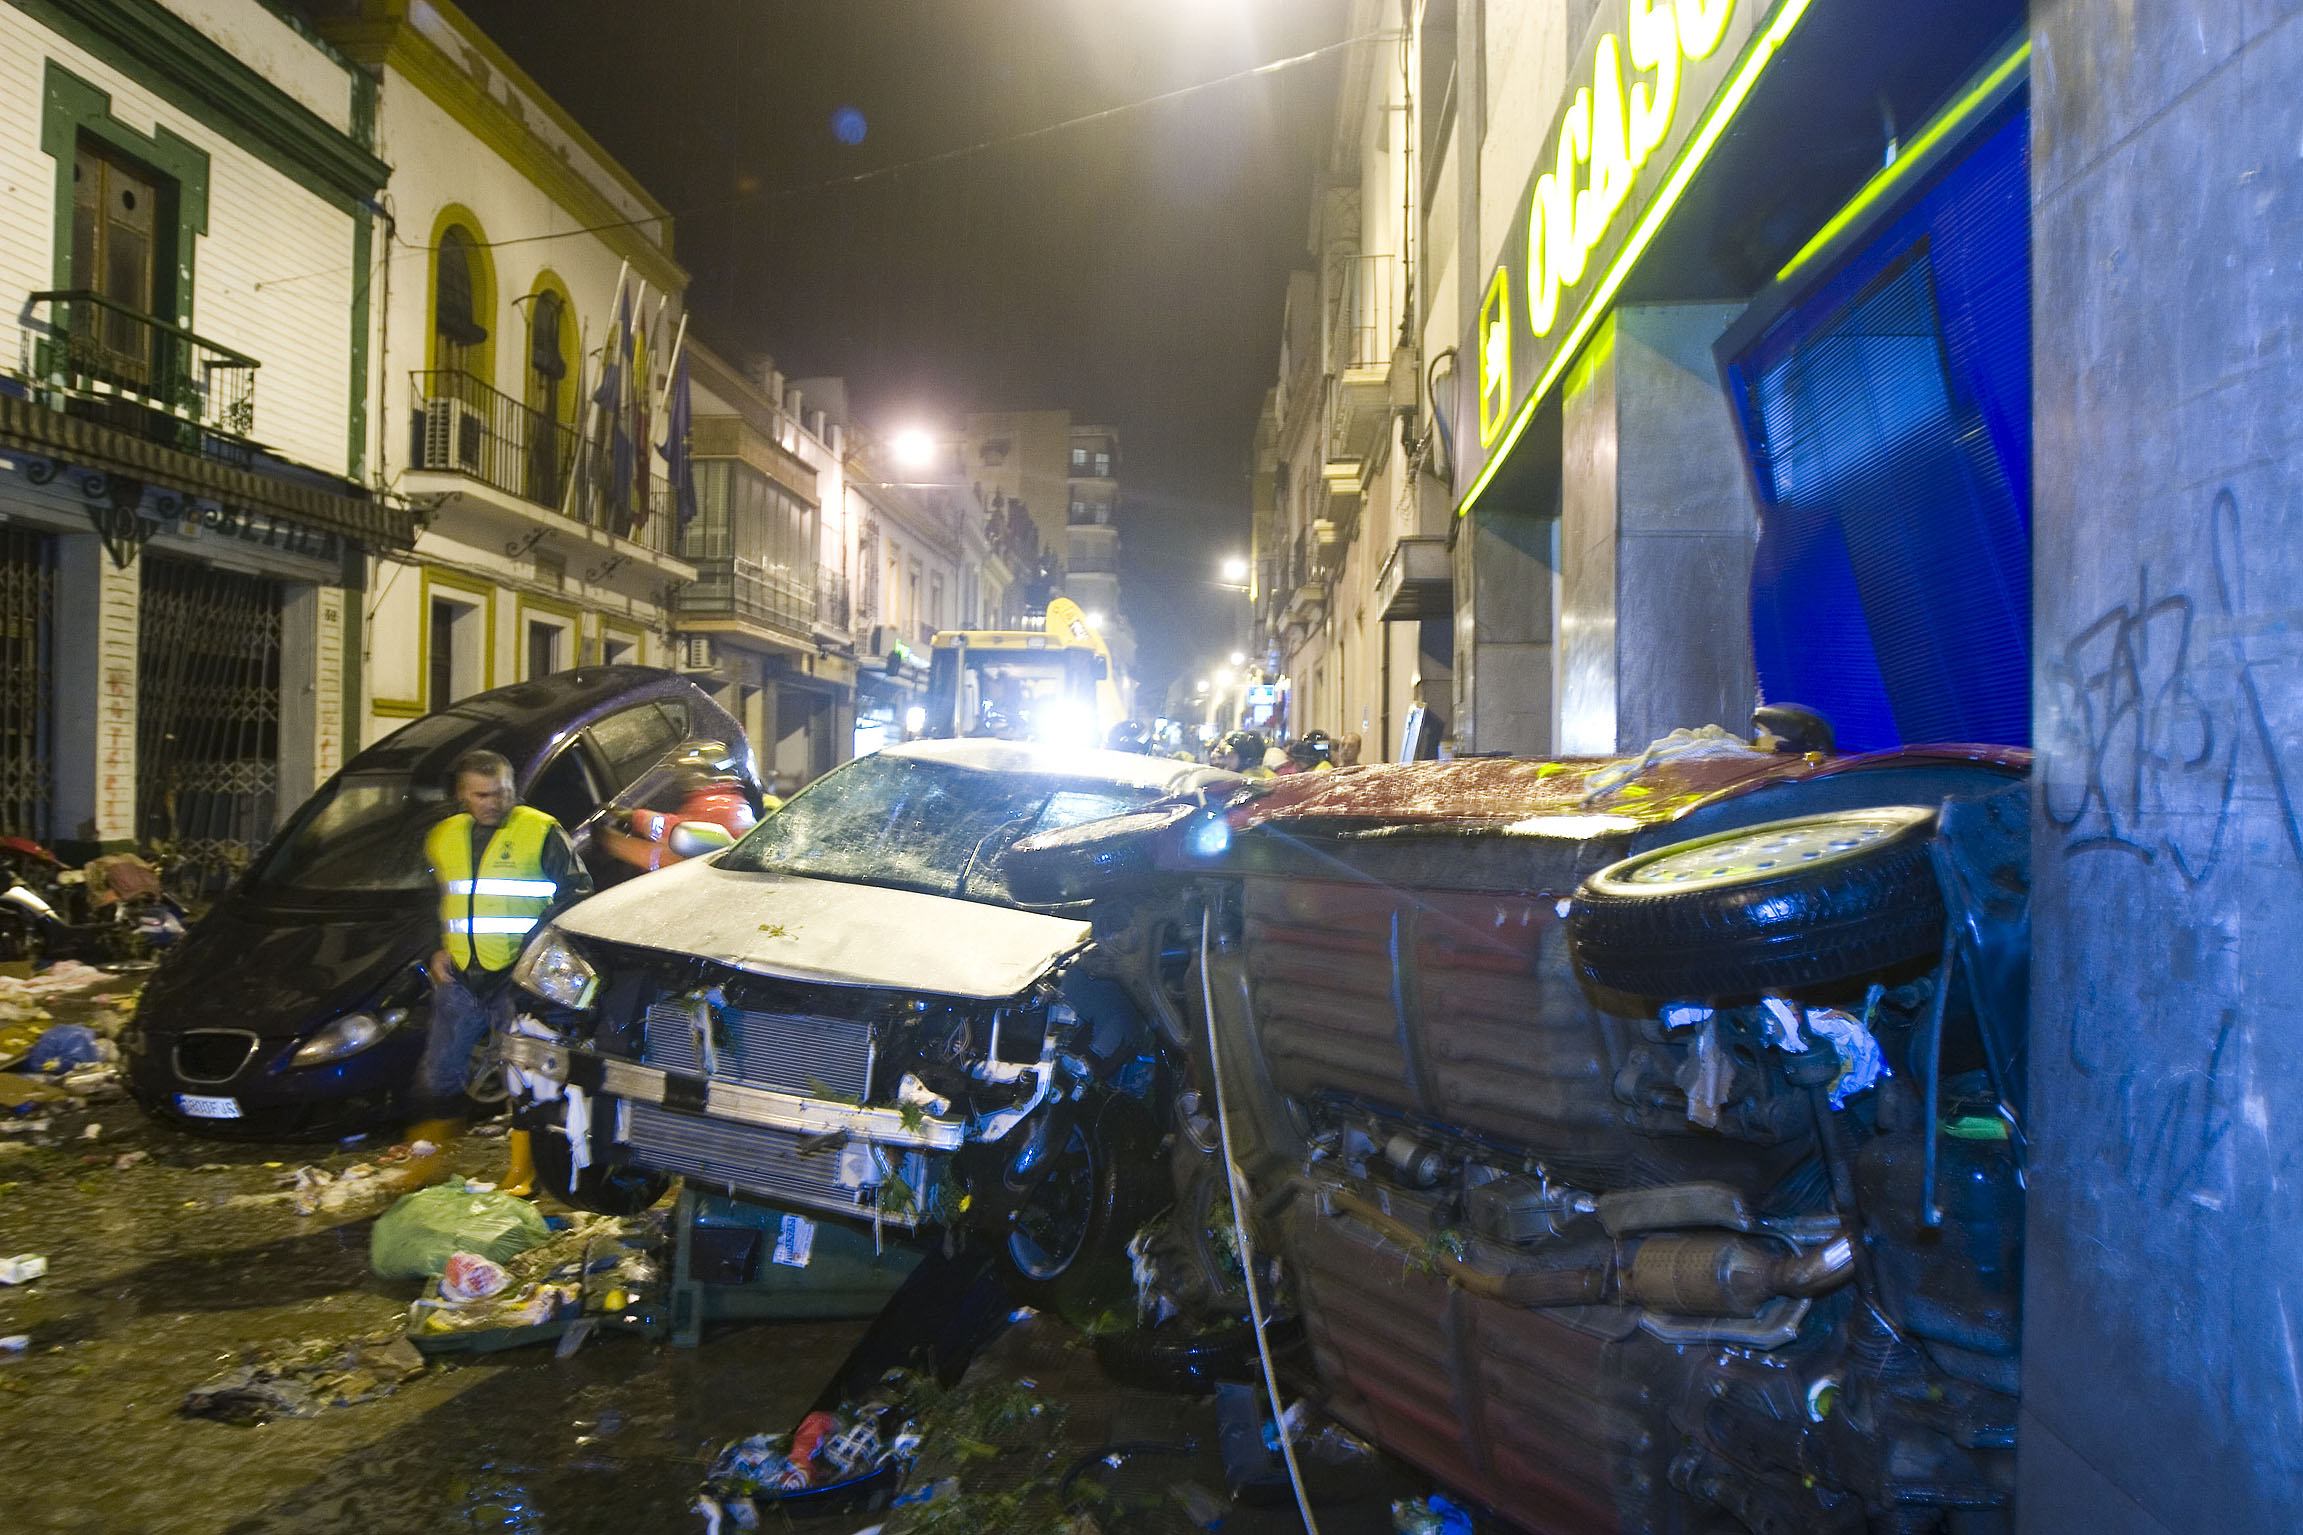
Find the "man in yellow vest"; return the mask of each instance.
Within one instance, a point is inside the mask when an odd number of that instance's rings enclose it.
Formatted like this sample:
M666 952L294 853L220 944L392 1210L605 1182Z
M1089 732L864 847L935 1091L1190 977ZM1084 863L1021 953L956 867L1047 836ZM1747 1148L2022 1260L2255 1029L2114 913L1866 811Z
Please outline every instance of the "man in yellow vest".
M450 772L459 812L437 824L426 838L426 857L440 889L441 946L429 963L433 989L429 1036L415 1084L427 1118L410 1130L408 1139L441 1145L461 1127L471 1058L492 1030L508 1022L513 1000L508 976L531 932L552 911L592 892L592 880L564 830L545 812L518 803L512 765L496 751L475 750L458 757ZM511 1133L511 1166L501 1186L509 1193L532 1193L535 1174L527 1131Z

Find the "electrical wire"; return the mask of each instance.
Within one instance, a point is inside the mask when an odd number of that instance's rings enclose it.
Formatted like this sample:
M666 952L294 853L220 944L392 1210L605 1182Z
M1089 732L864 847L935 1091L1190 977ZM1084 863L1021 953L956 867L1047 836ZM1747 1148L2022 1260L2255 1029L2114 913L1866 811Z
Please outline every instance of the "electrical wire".
M807 184L737 196L676 210L556 231L471 242L475 247L495 249L657 225L663 222L854 186L963 159L1104 121L1258 77L1280 73L1361 44L1391 40L1405 35L1392 29L1354 35L1304 52L1054 122L891 164ZM261 280L253 287L262 288L341 274L346 268L340 267ZM437 248L428 242L398 241L399 249L429 253Z
M1273 1419L1298 1510L1306 1535L1319 1535L1283 1410L1258 1289L1253 1244L1241 1196L1245 1179L1234 1159L1220 1046L1217 1039L1212 987L1212 906L1203 905L1201 973L1212 1079L1223 1160L1249 1308Z

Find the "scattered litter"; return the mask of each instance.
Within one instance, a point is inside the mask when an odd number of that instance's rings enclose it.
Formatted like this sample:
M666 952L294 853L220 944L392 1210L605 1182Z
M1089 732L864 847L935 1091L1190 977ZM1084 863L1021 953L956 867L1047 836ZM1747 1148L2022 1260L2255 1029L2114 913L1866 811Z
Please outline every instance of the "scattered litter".
M92 1122L83 1127L80 1138L84 1140L95 1140L101 1136L103 1128L100 1123Z
M56 1075L74 1067L104 1063L106 1043L86 1023L55 1024L37 1037L28 1053L28 1062L33 1070L45 1075Z
M788 1213L783 1215L771 1261L776 1264L805 1269L811 1261L816 1225L812 1219Z
M319 1213L340 1213L383 1203L398 1187L373 1165L360 1162L334 1174L312 1165L299 1168L292 1176L289 1197L298 1213L307 1216Z
M140 1150L122 1153L114 1158L112 1165L118 1170L127 1170L149 1159L149 1152Z
M1476 1535L1469 1512L1443 1495L1435 1493L1423 1498L1397 1500L1392 1504L1393 1528L1397 1535Z
M48 1260L45 1255L28 1253L0 1260L0 1284L16 1285L39 1279L48 1273Z
M1837 1008L1805 1008L1783 997L1762 997L1766 1042L1791 1054L1805 1054L1811 1040L1823 1040L1838 1059L1841 1070L1829 1089L1828 1100L1835 1110L1843 1107L1847 1098L1872 1088L1880 1077L1891 1074L1876 1039L1860 1019Z
M1700 1024L1686 1059L1680 1064L1674 1079L1687 1095L1686 1117L1690 1122L1708 1128L1717 1126L1720 1106L1732 1095L1735 1071L1731 1055L1720 1040L1717 1019L1706 1015Z
M42 1104L74 1101L71 1094L60 1086L40 1077L17 1073L0 1074L0 1111L18 1114L30 1113Z
M473 1253L499 1263L546 1241L551 1234L541 1215L526 1201L498 1192L467 1193L462 1187L437 1186L403 1196L376 1221L371 1240L371 1267L380 1277L434 1277L441 1274L452 1254Z
M449 1257L440 1276L441 1297L462 1305L496 1295L511 1284L511 1276L507 1270L493 1260L468 1252L456 1252Z
M239 1424L261 1423L275 1417L314 1417L328 1407L356 1405L388 1395L425 1368L423 1357L403 1335L375 1335L346 1344L320 1342L280 1355L260 1355L223 1372L189 1391L178 1411L187 1416L212 1418Z
M23 1353L29 1348L30 1338L28 1334L14 1334L0 1338L0 1353Z
M115 978L107 972L79 961L65 960L51 965L38 975L29 977L0 976L0 999L13 1000L37 999L89 988Z

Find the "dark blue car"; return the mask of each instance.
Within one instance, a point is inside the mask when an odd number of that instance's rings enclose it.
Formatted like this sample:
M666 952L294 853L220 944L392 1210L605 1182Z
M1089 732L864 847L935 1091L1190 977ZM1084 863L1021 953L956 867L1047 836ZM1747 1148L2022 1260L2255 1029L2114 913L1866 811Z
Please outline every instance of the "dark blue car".
M125 1043L128 1085L147 1113L187 1128L236 1137L341 1134L387 1121L422 1052L430 990L422 968L438 941L435 895L422 850L424 832L450 809L448 767L462 752L488 747L512 760L524 801L549 812L568 829L602 887L630 873L594 845L598 824L620 799L693 741L725 742L756 809L761 795L756 766L740 724L693 683L669 671L601 665L496 689L416 720L359 754L301 807L211 912L194 927L152 978Z

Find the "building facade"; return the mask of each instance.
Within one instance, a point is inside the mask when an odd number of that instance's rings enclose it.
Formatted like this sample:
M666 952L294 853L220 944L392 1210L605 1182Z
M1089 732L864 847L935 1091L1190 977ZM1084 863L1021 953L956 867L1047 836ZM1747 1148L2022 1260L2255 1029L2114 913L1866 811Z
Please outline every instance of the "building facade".
M1016 511L1028 517L1043 558L1023 602L1028 613L1042 612L1049 597L1063 594L1078 603L1109 648L1124 700L1131 700L1136 641L1123 608L1120 575L1121 442L1109 426L1077 423L1064 411L978 413L969 417L961 449L962 467L975 498L988 517L1003 524Z
M662 477L663 398L687 277L671 255L671 218L643 189L448 0L318 0L320 32L371 76L378 151L392 166L373 307L378 380L369 461L386 492L416 508L421 529L412 552L378 560L370 581L364 740L475 691L589 662L671 662L674 593L700 574L679 552L680 536ZM607 402L600 388L611 371L622 383Z
M1959 0L1902 9L1818 0L1420 0L1345 73L1327 175L1313 196L1314 261L1290 289L1280 377L1262 428L1255 510L1260 631L1303 729L1402 709L1350 636L1362 611L1418 629L1418 662L1452 750L1532 755L1632 753L1677 726L1744 727L1761 701L1815 707L1855 751L1929 740L2035 745L2030 1056L2018 1525L2034 1530L2282 1527L2303 1469L2291 1306L2265 1276L2291 1265L2298 1226L2288 948L2303 857L2287 766L2303 691L2280 636L2299 564L2292 551L2298 227L2303 19L2258 8ZM1361 503L1339 502L1350 422L1349 304L1332 256L1356 230L1360 256L1391 250L1411 269L1390 291L1407 308L1388 376L1393 443L1358 457ZM1436 518L1419 482L1388 533L1367 537L1384 454L1440 489ZM1400 11L1363 5L1352 30L1378 32Z
M0 6L0 274L18 322L0 364L0 815L8 832L75 843L164 845L187 892L218 889L360 738L369 566L413 541L411 520L373 496L374 274L382 256L375 83L337 50L257 0L189 0L166 7L104 0L12 0Z
M1254 685L1268 702L1240 714L1297 735L1313 729L1360 738L1363 761L1393 753L1409 720L1430 718L1435 737L1451 710L1453 635L1447 582L1433 575L1445 562L1449 507L1446 480L1411 407L1420 385L1415 318L1422 291L1416 223L1405 216L1418 146L1400 131L1415 103L1414 40L1398 41L1384 26L1389 7L1367 2L1354 10L1354 33L1382 37L1347 52L1324 160L1310 197L1308 266L1291 277L1285 303L1278 375L1257 430L1253 476Z
M853 744L855 653L850 596L853 541L844 484L845 429L762 357L739 369L690 338L686 346L695 388L689 447L695 467L698 510L677 547L698 574L675 598L680 666L744 722L764 773L779 794L789 794L848 757Z

